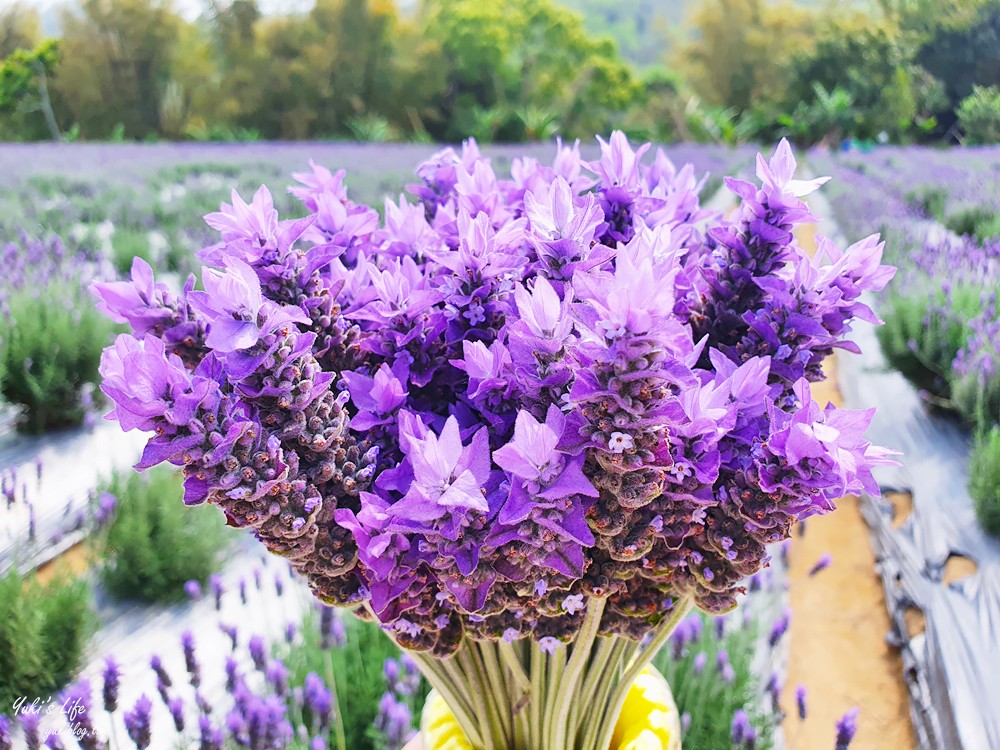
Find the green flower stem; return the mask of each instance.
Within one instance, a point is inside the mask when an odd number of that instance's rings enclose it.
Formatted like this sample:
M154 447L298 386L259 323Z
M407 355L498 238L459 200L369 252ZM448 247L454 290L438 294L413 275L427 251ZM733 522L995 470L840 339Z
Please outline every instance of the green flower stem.
M577 702L587 707L592 704L597 687L606 677L607 666L615 649L618 639L614 638L598 638L596 651L585 676L576 697Z
M531 657L530 666L531 683L530 706L530 717L531 749L541 748L542 724L542 711L545 701L544 685L545 665L544 654L536 641L532 640L530 646Z
M592 698L588 701L589 719L580 728L578 735L582 732L582 737L578 747L582 750L587 750L598 747L595 742L601 727L601 719L603 711L609 696L620 678L623 664L635 646L628 639L617 637L608 638L609 654L607 662L602 672L594 675Z
M336 746L337 750L347 750L346 734L343 715L336 686L336 682L333 669L332 656L329 649L326 649L324 653L325 658L324 663L327 675L327 683L332 696L334 706L336 706L335 718L333 727L336 739Z
M530 691L531 685L530 678L525 669L523 663L511 644L501 640L497 644L499 653L504 662L517 685L525 692Z
M418 652L410 652L412 656L431 685L443 698L458 722L465 736L473 747L482 749L486 747L480 733L467 702L458 695L454 688L465 683L461 681L456 681L444 666L448 660L439 660Z
M556 709L556 699L558 691L564 677L567 661L568 646L560 646L544 660L547 662L548 671L542 732L542 743L539 747L545 750L549 750L547 743L549 738L551 722Z
M636 655L615 688L610 700L606 705L604 714L600 723L602 728L598 735L595 750L609 746L617 718L620 713L629 689L639 675L669 638L676 627L691 610L693 602L689 596L676 603L674 611L668 619L658 627L650 643Z
M513 686L509 686L504 676L497 650L490 643L476 643L478 653L486 675L499 715L501 726L508 741L508 747L514 746L514 723L513 714L516 697Z
M590 599L582 626L572 646L572 653L564 671L560 677L552 709L547 711L546 718L548 725L548 750L566 750L569 727L569 715L573 696L578 691L587 663L590 659L593 645L598 633L605 603L603 598Z
M473 680L476 687L477 698L481 701L490 730L489 750L495 747L504 748L509 746L509 738L504 729L503 715L510 713L505 708L506 696L497 692L489 682L486 671L474 642L467 640L458 653L467 674Z

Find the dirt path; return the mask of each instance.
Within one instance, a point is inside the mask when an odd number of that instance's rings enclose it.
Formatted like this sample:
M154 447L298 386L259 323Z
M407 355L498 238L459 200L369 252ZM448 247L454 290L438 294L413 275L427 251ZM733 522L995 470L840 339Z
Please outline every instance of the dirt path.
M860 750L911 750L915 745L899 654L884 643L889 626L880 580L876 576L868 532L854 497L842 499L837 513L808 520L805 535L792 538L789 577L792 614L790 633L789 671L782 700L788 717L784 724L787 750L834 750L835 723L849 708L860 707L859 730L853 748ZM840 403L833 360L827 360L828 381L813 386L814 397L822 406L828 401ZM808 716L804 722L798 720L795 704L795 689L800 683L808 689ZM809 251L815 249L814 227L805 227L799 234L800 244ZM807 571L826 553L832 554L832 565L811 578Z

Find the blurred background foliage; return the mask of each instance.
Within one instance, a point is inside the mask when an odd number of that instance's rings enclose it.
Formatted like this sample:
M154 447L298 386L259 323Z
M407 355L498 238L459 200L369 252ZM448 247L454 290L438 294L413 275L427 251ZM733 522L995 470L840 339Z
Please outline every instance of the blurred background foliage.
M618 127L643 138L729 142L765 141L786 135L805 145L851 138L886 142L995 141L1000 115L1000 0L440 0L316 0L293 11L264 10L255 0L76 0L42 12L25 0L0 11L0 132L3 139L187 140L338 139L381 141L452 141L468 136L503 142L586 136Z

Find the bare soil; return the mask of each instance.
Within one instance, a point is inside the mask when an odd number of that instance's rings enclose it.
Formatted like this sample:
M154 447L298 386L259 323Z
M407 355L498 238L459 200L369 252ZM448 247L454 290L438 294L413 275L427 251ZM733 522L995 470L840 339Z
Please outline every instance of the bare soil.
M914 750L916 744L909 715L908 697L899 652L888 646L885 639L890 627L880 579L876 575L868 531L855 497L842 498L837 512L807 520L804 536L796 535L791 542L789 579L792 614L790 630L789 670L782 700L787 716L784 727L788 750L833 750L836 722L849 708L860 707L859 730L852 748L859 750ZM828 381L813 385L813 396L819 404L840 403L834 361L826 362ZM805 721L798 720L794 691L800 683L808 690L808 714ZM808 571L826 552L832 555L832 565L810 578ZM815 248L813 228L799 233L799 241L806 250Z

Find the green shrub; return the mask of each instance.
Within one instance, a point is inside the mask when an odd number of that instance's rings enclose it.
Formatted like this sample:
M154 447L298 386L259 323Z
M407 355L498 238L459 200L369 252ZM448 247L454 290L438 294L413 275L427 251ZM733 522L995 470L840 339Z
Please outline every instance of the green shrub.
M324 679L328 686L332 683L336 689L337 704L343 718L346 746L352 750L378 750L370 729L378 711L380 698L387 689L382 667L387 658L399 659L400 649L376 624L362 621L346 612L342 615L346 631L346 640L344 645L328 649L322 649L318 613L312 609L306 616L302 625L302 638L291 646L280 646L277 654L289 669L291 685L303 685L308 673L314 672ZM425 681L421 680L421 685L414 697L413 714L418 717L429 689Z
M15 293L9 298L9 316L5 319L0 316L0 367L5 373L0 391L9 402L25 407L19 422L19 428L29 433L39 433L48 429L78 425L84 417L83 389L89 384L96 385L101 352L114 330L114 325L98 311L83 290L63 284L53 284L39 293L36 289L26 288Z
M964 376L954 378L951 384L951 400L956 410L971 424L982 430L988 429L1000 422L1000 373L981 379L978 372L973 372Z
M958 122L964 134L964 143L971 145L988 145L1000 142L1000 88L993 86L988 87L974 86L971 94L961 102L957 110Z
M982 432L977 436L970 460L970 493L973 499L976 514L983 529L992 534L1000 536L1000 427L995 427L987 432Z
M681 654L674 653L674 644L669 642L654 659L654 664L667 680L681 714L690 714L691 723L683 738L683 746L703 750L731 750L730 721L736 710L744 709L757 732L756 750L766 750L772 747L773 718L761 701L766 687L751 668L757 645L757 628L752 626L731 630L718 639L714 631L712 618L699 612L702 622L698 639L687 644ZM732 668L731 682L722 678L717 661L721 652ZM695 667L695 659L704 659L704 665L700 670ZM730 627L740 618L733 616L728 619Z
M118 273L125 276L129 274L134 258L139 256L153 267L158 267L160 258L158 254L152 246L149 233L141 230L126 228L118 228L112 237L113 263Z
M103 583L110 593L119 598L155 602L175 601L184 597L183 585L191 579L205 584L211 574L217 571L228 537L222 514L212 506L186 507L182 501L182 482L179 473L169 467L160 467L141 475L134 472L115 475L104 490L117 497L117 508L112 520L94 541L104 558L101 574Z
M908 193L906 197L907 202L916 208L927 217L941 220L945 217L948 197L948 191L944 188L936 186L923 186Z
M940 290L922 295L911 289L906 296L896 293L887 296L880 313L886 324L876 330L882 349L889 363L918 387L945 398L950 395L950 379L952 364L958 352L965 344L969 333L967 323L979 312L981 289L971 286L953 287L949 298Z
M957 212L949 216L944 220L944 224L951 230L957 234L971 236L981 241L987 240L1000 235L1000 216L990 209L979 206L974 206Z
M9 712L14 701L24 696L29 703L36 697L43 700L66 684L80 666L86 642L94 623L89 586L81 579L59 578L43 585L32 579L24 580L15 569L0 579L0 704Z

